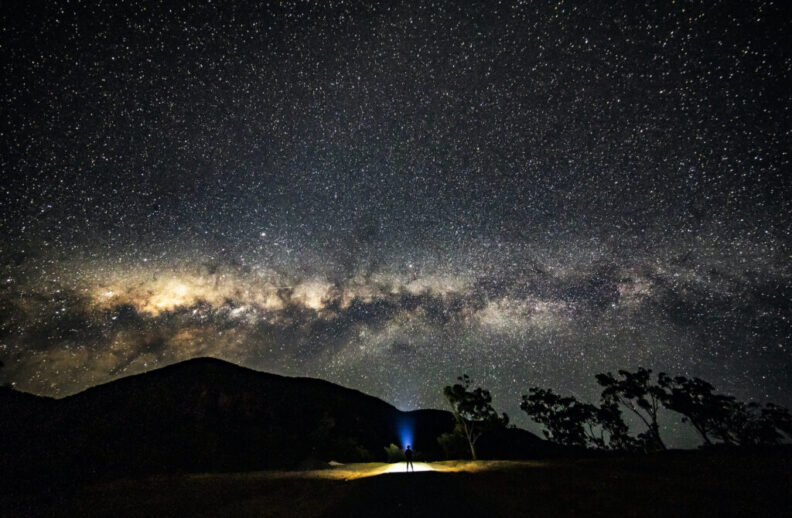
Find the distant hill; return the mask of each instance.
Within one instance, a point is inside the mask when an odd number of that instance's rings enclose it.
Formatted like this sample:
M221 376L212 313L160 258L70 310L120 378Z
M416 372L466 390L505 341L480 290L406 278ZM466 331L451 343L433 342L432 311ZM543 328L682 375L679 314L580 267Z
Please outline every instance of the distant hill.
M413 449L426 460L444 458L436 437L453 428L453 414L439 410L400 411L386 402L360 392L317 379L285 377L251 370L216 359L199 358L104 384L58 401L6 389L0 392L0 471L2 479L39 484L51 481L101 479L162 473L236 471L312 467L334 460L342 462L385 460L385 447L392 443L401 445L405 429L412 437ZM518 457L545 457L556 451L550 444L523 430L510 430L493 441L481 440L501 458L506 450Z

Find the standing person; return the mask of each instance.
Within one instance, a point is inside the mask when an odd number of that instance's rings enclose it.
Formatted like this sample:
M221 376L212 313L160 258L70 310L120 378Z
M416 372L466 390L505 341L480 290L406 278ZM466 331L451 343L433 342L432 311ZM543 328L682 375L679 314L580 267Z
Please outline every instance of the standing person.
M407 445L406 449L404 453L405 455L407 471L409 472L409 471L411 467L413 472L414 472L414 468L412 460L413 458L413 449L412 451L410 445Z

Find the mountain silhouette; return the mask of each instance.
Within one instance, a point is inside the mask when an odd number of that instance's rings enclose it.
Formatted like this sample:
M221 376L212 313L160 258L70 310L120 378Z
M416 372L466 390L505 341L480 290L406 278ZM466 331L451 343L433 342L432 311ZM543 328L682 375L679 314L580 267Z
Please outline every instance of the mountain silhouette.
M199 358L121 379L57 400L4 389L0 395L4 415L0 421L1 447L0 474L6 480L34 484L103 479L151 474L289 469L323 466L330 462L385 461L385 447L392 443L402 446L400 430L410 429L413 449L425 460L444 458L436 437L453 429L453 414L440 410L420 410L404 412L375 397L322 380L281 376L255 371L213 358ZM524 430L507 430L492 441L482 437L483 453L489 450L501 457L505 449L519 456L547 456L555 450L547 442Z

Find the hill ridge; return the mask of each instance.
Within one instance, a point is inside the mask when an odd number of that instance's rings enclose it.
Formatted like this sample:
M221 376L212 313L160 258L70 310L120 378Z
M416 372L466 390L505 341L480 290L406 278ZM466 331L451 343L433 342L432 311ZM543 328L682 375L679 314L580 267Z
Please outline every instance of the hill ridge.
M323 379L285 376L253 370L218 358L202 357L172 364L98 385L59 400L0 393L0 402L13 401L0 424L0 448L16 455L0 457L0 478L21 481L38 480L39 484L85 479L102 479L164 473L244 471L322 466L332 459L341 462L387 461L386 449L392 444L402 447L410 443L420 460L435 460L447 457L436 439L455 427L452 413L435 409L401 410L380 398ZM554 453L552 446L525 430L509 429L491 438L490 457L518 456L536 458ZM485 459L488 437L484 436L477 447Z
M433 408L422 408L407 410L401 410L393 404L382 398L351 387L321 378L308 376L294 376L275 373L251 368L222 359L210 356L202 356L168 364L160 367L142 372L121 377L86 388L78 392L59 398L46 398L62 401L77 397L102 387L106 387L116 384L121 384L144 380L189 369L210 368L223 368L229 374L234 372L248 376L269 377L273 379L301 381L329 386L366 397L375 399L387 405L400 412L410 413L428 410L446 412L446 410ZM33 394L29 394L38 397L46 397Z

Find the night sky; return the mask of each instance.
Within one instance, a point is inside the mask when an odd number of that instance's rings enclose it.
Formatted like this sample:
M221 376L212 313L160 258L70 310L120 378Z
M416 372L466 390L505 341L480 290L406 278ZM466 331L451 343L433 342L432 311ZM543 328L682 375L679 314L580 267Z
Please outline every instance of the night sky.
M0 109L0 357L6 365L1 377L23 391L61 397L100 383L194 357L212 356L268 372L324 378L380 397L402 408L445 407L441 388L464 372L494 393L496 407L524 426L529 422L518 408L520 395L536 384L592 401L598 394L594 373L638 366L704 379L739 397L792 405L792 18L781 1L646 2L344 2L314 2L42 2L43 7L3 2L0 38L2 105ZM677 428L664 431L684 442Z

